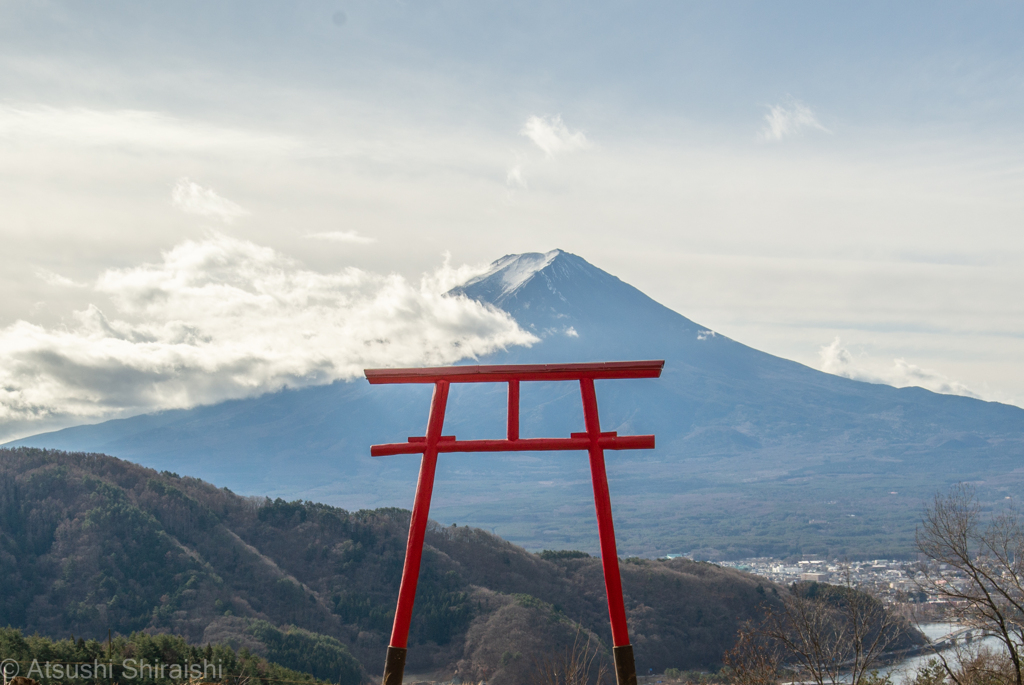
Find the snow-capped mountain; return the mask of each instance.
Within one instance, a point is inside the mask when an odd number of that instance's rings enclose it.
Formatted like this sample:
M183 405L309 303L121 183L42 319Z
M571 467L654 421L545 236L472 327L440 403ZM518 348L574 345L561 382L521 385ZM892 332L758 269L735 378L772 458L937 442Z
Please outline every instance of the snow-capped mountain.
M998 501L1020 486L1018 467L1024 454L1024 409L957 396L851 381L755 350L685 318L572 253L558 251L503 256L483 274L451 292L499 306L540 339L539 343L498 353L480 363L560 362L664 358L667 364L661 380L600 381L598 391L604 430L657 434L656 451L608 453L609 471L622 551L649 554L715 548L732 554L794 550L848 553L887 546L908 552L922 502L952 481L980 481L986 497ZM423 433L430 393L429 387L373 386L357 381L79 427L19 440L16 444L104 452L159 468L200 477L243 493L320 500L350 508L411 505L417 457L369 458L369 445ZM530 547L596 549L585 455L445 455L440 463L433 515L441 521L480 525ZM563 435L583 429L577 388L571 384L525 384L522 399L523 435ZM469 439L503 434L505 388L469 385L453 387L445 432Z

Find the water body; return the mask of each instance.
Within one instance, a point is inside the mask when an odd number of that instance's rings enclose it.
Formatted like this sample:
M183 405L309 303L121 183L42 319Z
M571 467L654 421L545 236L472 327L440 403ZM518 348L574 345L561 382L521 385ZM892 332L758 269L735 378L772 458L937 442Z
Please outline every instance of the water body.
M927 652L920 655L908 658L903 661L878 669L880 674L892 674L892 681L897 684L912 681L917 671L926 665L931 660L936 658L934 654ZM940 622L936 623L929 623L918 626L930 640L936 641L960 630L965 626L957 623ZM972 642L972 646L983 646L995 649L1000 648L1001 644L997 638L989 636ZM945 650L948 659L954 656L951 650Z
M924 653L877 669L880 675L891 675L894 685L901 685L912 682L918 670L927 665L930 660L938 658L929 651ZM926 623L918 626L928 639L934 642L944 638L963 629L962 624L947 622ZM999 649L1001 644L996 637L986 637L970 643L975 646L984 646L995 649ZM944 650L947 659L953 659L956 655L950 650ZM847 674L839 680L849 683L851 677Z

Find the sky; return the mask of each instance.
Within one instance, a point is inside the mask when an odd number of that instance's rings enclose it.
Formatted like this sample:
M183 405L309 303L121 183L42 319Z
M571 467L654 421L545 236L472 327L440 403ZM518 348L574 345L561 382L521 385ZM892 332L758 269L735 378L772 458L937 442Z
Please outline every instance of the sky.
M502 313L442 294L504 254L563 249L581 256L704 326L764 351L853 378L1024 405L1024 136L1024 43L1018 39L1024 7L1018 3L472 2L61 2L0 2L0 288L0 440L79 423L353 377L363 365L445 363L532 340Z

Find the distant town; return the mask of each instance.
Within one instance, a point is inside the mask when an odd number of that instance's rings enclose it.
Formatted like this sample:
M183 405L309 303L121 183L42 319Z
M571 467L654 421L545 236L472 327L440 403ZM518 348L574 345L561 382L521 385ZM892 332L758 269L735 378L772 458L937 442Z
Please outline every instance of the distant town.
M814 558L793 562L767 557L760 557L732 561L710 562L722 567L735 569L755 574L781 586L803 581L810 581L843 584L849 583L858 588L868 591L888 604L907 603L925 605L921 608L933 609L940 613L947 604L935 596L930 595L928 584L924 582L924 562L879 559L867 561L847 562ZM938 570L945 580L955 583L959 577L948 565L938 565ZM686 555L667 555L672 558Z

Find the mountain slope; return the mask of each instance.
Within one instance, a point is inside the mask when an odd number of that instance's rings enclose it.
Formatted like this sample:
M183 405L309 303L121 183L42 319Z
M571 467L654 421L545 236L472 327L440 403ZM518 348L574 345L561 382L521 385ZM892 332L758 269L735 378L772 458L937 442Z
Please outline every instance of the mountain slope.
M105 640L107 632L166 631L184 635L192 645L222 642L347 685L359 683L361 670L380 677L401 576L410 512L397 509L350 511L308 502L244 498L194 478L159 472L103 455L62 453L21 448L0 450L0 575L5 581L0 600L0 625L11 625L29 633ZM573 644L578 621L586 635L595 635L607 657L610 634L600 560L581 554L544 559L479 529L430 524L411 627L408 673L441 670L446 681L456 669L465 680L511 684L528 680L522 669ZM716 668L743 620L758 618L765 602L778 606L786 591L749 574L681 559L666 561L631 560L621 565L627 611L638 667ZM504 652L526 654L521 663L510 663Z
M486 273L451 292L499 306L542 339L539 343L494 354L482 364L664 358L667 364L662 379L598 382L603 429L658 435L657 451L608 453L609 470L622 550L647 554L694 551L700 554L808 553L867 554L909 553L921 503L952 481L982 481L981 490L995 502L1019 490L1024 449L1024 409L912 388L899 389L837 377L749 348L685 318L575 255L558 250L543 254L508 255ZM348 506L409 505L416 474L416 457L368 458L368 445L424 433L430 388L374 385L357 381L71 429L24 439L16 444L108 452L159 468L189 472L244 492L314 498ZM439 467L433 514L442 520L482 525L526 546L597 549L584 455L445 455ZM523 435L564 435L583 428L578 389L571 384L526 384L522 392ZM506 390L499 385L454 386L445 431L465 439L502 435Z

